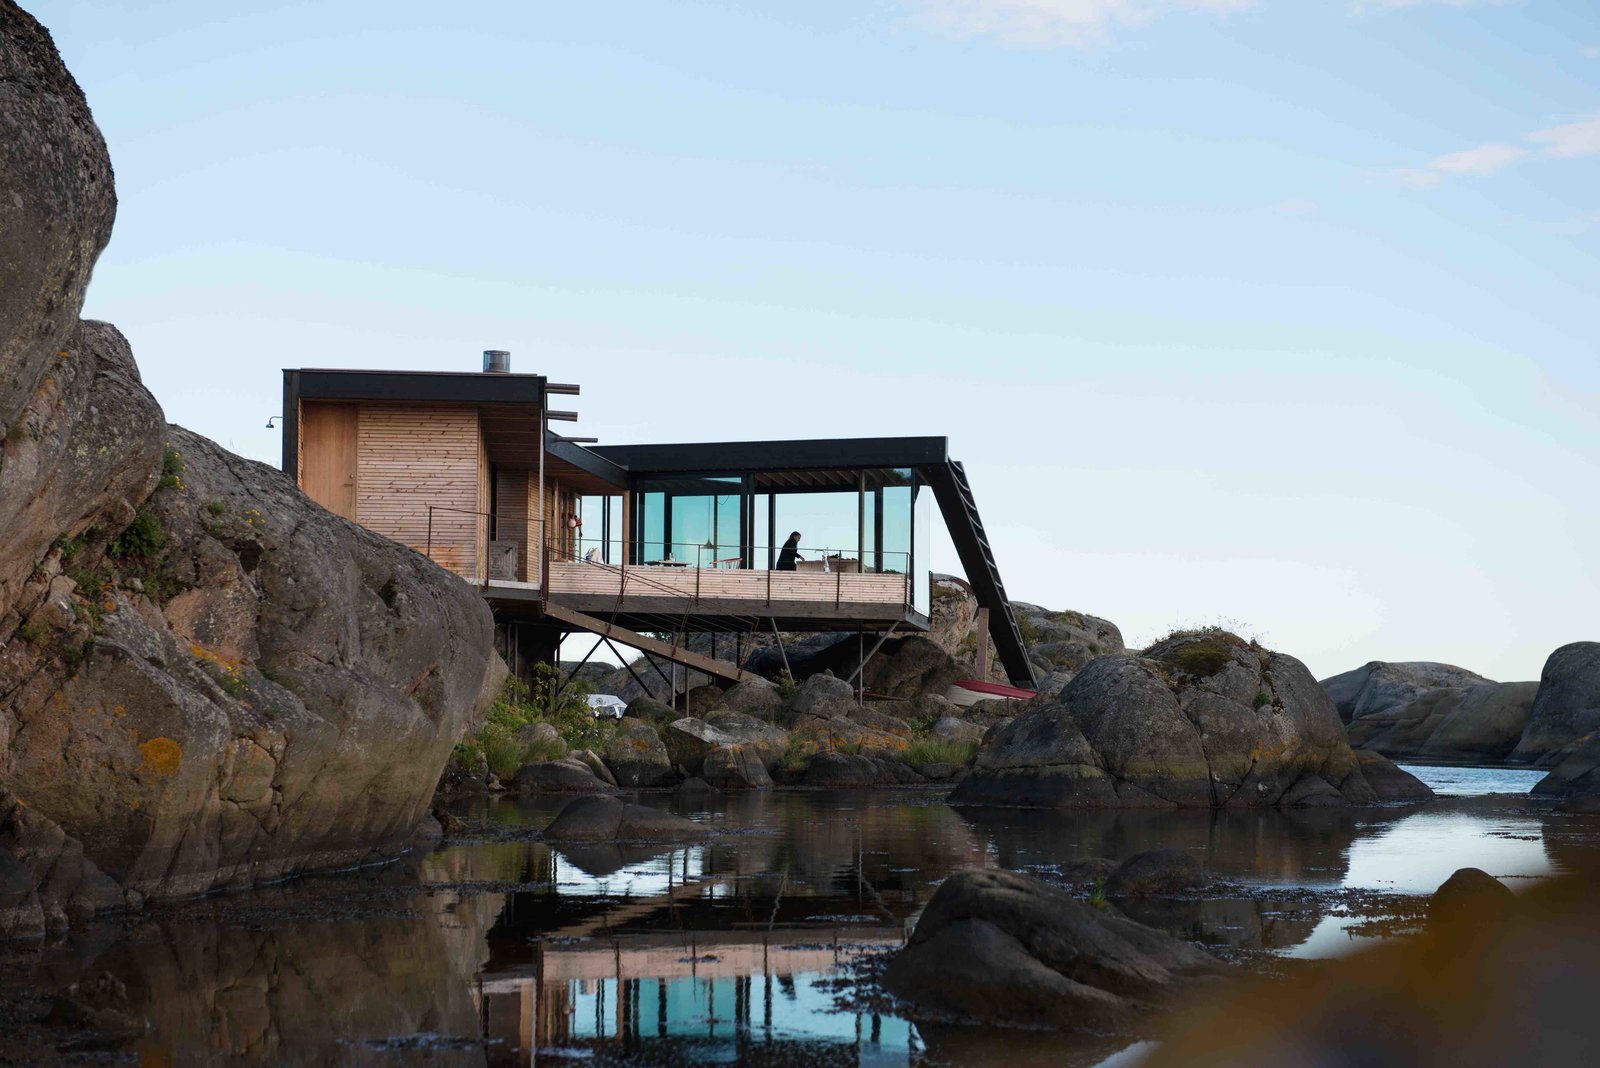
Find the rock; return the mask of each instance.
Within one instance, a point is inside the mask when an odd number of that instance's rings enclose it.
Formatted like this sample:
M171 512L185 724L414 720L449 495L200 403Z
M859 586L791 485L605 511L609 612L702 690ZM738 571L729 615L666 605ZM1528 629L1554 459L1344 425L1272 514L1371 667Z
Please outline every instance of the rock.
M627 787L653 787L673 784L677 779L668 750L651 724L628 716L617 722L617 729L607 743L604 758L615 779L616 785Z
M1453 873L1435 892L1429 902L1428 917L1430 923L1479 922L1492 922L1499 917L1516 896L1502 883L1478 868L1462 868Z
M946 762L917 765L914 770L925 779L932 781L947 781L955 778L962 774L966 769L964 765Z
M1592 878L1584 875L1560 878L1517 895L1497 922L1431 925L1418 937L1383 939L1382 944L1271 979L1270 986L1248 980L1228 984L1163 1029L1163 1038L1141 1061L1149 1068L1191 1068L1195 1066L1403 1066L1576 1065L1589 1063L1600 1044L1600 1019L1593 1010L1593 992L1600 987L1600 910L1595 910Z
M986 735L971 773L950 796L953 803L1012 804L1040 807L1245 807L1326 803L1367 804L1377 799L1328 695L1295 658L1262 649L1224 631L1178 634L1150 648L1143 656L1103 655L1091 660L1056 699L1036 705ZM1427 788L1386 763L1381 769L1390 790L1422 790Z
M165 423L121 335L109 324L78 321L84 285L109 232L114 209L110 162L86 103L41 26L10 4L0 7L0 468L0 785L27 816L11 821L31 844L8 852L32 870L48 926L101 900L109 880L124 900L180 896L394 856L409 848L456 740L487 710L505 670L493 652L491 615L478 592L423 557L318 508L285 475Z
M0 939L41 937L46 932L44 914L39 902L36 880L33 869L6 851L0 851Z
M790 705L790 713L796 716L813 715L830 715L844 706L856 706L855 693L852 686L828 672L811 676L800 684Z
M1571 643L1554 651L1546 661L1523 735L1510 757L1512 761L1554 766L1562 761L1567 747L1600 731L1600 641Z
M1351 745L1379 752L1393 759L1419 759L1443 761L1501 761L1519 742L1537 689L1536 683L1496 683L1458 667L1444 664L1374 662L1323 682L1347 723Z
M703 717L708 713L726 707L723 690L717 685L710 683L689 689L685 699L689 715L695 717Z
M1061 865L1060 874L1063 880L1076 884L1104 884L1120 866L1117 862L1108 858L1092 857L1073 860Z
M675 794L679 796L691 797L718 794L717 789L699 777L691 777L682 781L675 790Z
M524 725L518 732L517 741L526 749L537 747L550 752L557 758L566 755L568 747L557 729L550 723L538 722Z
M699 718L686 717L672 721L663 732L663 740L672 761L685 769L691 775L699 775L705 758L713 751L723 746L737 744L737 739Z
M881 980L886 990L911 1004L914 1017L931 1017L995 1026L1125 1032L1195 979L1220 970L1216 961L1194 947L1108 911L1097 909L1065 891L1008 871L959 871L943 882L927 905L906 948L891 961Z
M678 718L678 713L668 705L648 695L644 695L634 698L625 709L626 717L649 723L665 723Z
M1492 681L1465 669L1453 665L1430 662L1406 662L1396 663L1373 661L1357 669L1323 680L1321 684L1333 701L1343 722L1349 723L1411 703L1424 694L1439 689L1466 690Z
M830 789L854 789L871 787L884 781L883 773L878 764L866 756L822 752L815 755L805 770L803 781L806 786Z
M902 723L897 734L866 727L849 718L820 719L808 716L796 723L790 734L791 739L796 740L811 751L830 751L841 750L871 754L892 754L906 751L910 742L910 732Z
M569 759L575 760L587 767L595 777L607 785L614 787L619 785L615 777L602 758L591 749L583 749L570 754Z
M1399 768L1380 754L1364 750L1356 750L1357 769L1360 776L1371 790L1373 801L1380 803L1417 803L1432 800L1434 796L1433 791L1413 775ZM1363 803L1347 789L1345 793L1353 802Z
M753 677L735 685L723 694L723 707L733 712L741 713L769 721L775 718L783 709L783 701L775 685L762 677Z
M981 743L986 733L985 728L962 719L947 716L936 721L929 730L930 735L936 738L960 742Z
M1113 896L1137 896L1170 894L1198 888L1205 883L1205 869L1192 854L1178 849L1159 849L1139 853L1127 859L1106 877L1105 892Z
M770 772L784 756L788 748L790 739L788 732L772 724L743 713L728 711L711 713L707 720L710 725L737 744L758 755L766 770Z
M702 776L712 786L725 789L769 789L773 784L762 757L754 748L742 745L719 746L704 758Z
M599 779L587 764L572 758L565 758L561 760L530 763L519 768L511 783L511 788L519 792L532 793L612 793L615 788Z
M544 831L544 839L555 842L632 841L691 841L709 837L706 828L690 820L662 810L601 796L579 797L568 803Z
M1531 789L1530 794L1535 797L1559 799L1562 803L1559 807L1566 812L1593 812L1600 803L1600 735L1596 735L1560 751L1560 759L1553 769Z

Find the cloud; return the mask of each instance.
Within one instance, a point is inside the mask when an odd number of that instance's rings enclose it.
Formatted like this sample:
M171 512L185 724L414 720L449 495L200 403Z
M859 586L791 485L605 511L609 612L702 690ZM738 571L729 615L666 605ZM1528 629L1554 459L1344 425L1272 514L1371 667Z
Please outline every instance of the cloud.
M1352 12L1362 14L1368 11L1429 6L1465 8L1470 7L1501 6L1511 3L1519 2L1519 0L1353 0L1351 7Z
M1500 143L1489 143L1472 148L1439 156L1431 160L1427 165L1430 170L1447 175L1493 175L1528 155L1528 150L1517 146Z
M1600 59L1600 46L1588 46L1580 48L1580 53L1583 57L1591 59Z
M1596 155L1600 155L1600 113L1584 120L1535 132L1528 135L1528 140L1543 146L1542 155L1552 158L1577 158Z
M1140 26L1171 12L1198 12L1217 16L1253 9L1257 0L903 0L913 8L918 21L954 38L993 37L1008 45L1027 47L1089 47L1107 42L1118 28Z

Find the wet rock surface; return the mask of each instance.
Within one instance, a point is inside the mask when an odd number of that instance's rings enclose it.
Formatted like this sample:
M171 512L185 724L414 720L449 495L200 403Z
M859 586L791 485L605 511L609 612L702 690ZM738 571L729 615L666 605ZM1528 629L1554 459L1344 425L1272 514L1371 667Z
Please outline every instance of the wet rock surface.
M1197 948L1025 876L1002 871L958 872L943 883L924 911L907 946L884 971L884 988L912 1004L919 1013L998 1026L1121 1031L1135 1027L1154 1007L1197 978L1218 972L1220 964Z
M1532 682L1497 683L1453 665L1426 662L1404 663L1373 662L1322 682L1346 723L1351 745L1378 752L1392 759L1455 762L1496 762L1506 759L1520 743L1539 684Z
M1176 893L1197 888L1206 882L1204 867L1191 853L1176 849L1162 849L1138 853L1117 866L1105 879L1105 893L1115 896L1132 896Z
M1547 660L1542 672L1538 690L1522 738L1510 758L1513 762L1527 762L1545 766L1555 766L1566 760L1570 749L1590 741L1600 730L1600 642L1575 642L1555 650ZM1570 772L1562 778L1571 779Z

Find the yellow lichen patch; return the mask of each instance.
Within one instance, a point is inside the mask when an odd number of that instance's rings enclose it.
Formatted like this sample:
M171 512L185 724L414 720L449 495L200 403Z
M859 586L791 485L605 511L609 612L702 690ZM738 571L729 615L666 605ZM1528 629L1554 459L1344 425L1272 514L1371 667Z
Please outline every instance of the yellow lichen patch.
M143 762L137 770L141 772L147 769L159 776L164 777L176 774L181 767L182 755L181 745L169 738L162 736L147 740L138 747L143 757Z

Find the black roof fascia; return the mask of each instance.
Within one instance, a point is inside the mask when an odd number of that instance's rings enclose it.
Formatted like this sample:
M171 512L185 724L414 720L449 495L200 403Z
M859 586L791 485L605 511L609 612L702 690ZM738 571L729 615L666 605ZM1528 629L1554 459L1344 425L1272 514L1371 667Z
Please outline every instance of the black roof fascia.
M303 400L338 400L441 403L542 405L547 378L541 375L462 372L431 372L300 369L284 373L298 378L298 397Z
M591 448L566 440L547 430L546 437L546 456L566 462L620 489L626 489L630 486L628 470L612 461L596 454Z
M900 437L632 445L589 446L587 451L623 467L637 477L668 473L731 474L826 468L912 468L945 463L948 457L946 437Z

